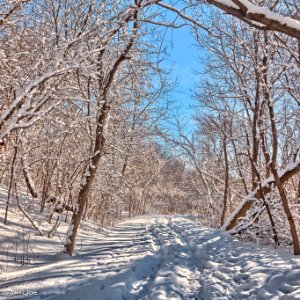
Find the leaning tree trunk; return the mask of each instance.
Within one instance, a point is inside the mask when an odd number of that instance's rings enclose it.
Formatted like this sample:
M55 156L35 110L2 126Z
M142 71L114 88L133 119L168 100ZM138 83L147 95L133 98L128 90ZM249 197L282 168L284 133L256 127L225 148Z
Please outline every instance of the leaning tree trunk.
M25 154L23 154L23 156L21 160L22 161L23 169L23 173L28 190L30 194L33 198L37 198L38 196L37 190L34 184L31 176L30 169L27 164L27 155Z
M293 245L294 254L296 255L300 255L299 239L298 237L296 225L292 214L289 206L288 199L287 197L281 181L280 180L277 170L274 168L272 168L272 172L274 176L276 185L277 188L281 199L285 214L286 214L290 229Z
M15 167L15 163L17 155L18 148L17 145L17 139L16 141L16 145L14 146L14 150L13 159L11 165L10 180L6 205L4 220L4 224L7 225L8 211L9 206L10 202L10 197L13 184L14 179Z
M268 104L269 116L270 121L271 125L272 139L273 151L271 160L269 164L273 175L275 180L275 183L279 193L283 207L285 213L289 224L293 246L295 256L300 254L299 240L297 230L294 219L289 206L288 199L285 192L284 188L277 171L276 164L278 149L278 137L276 123L276 117L272 99L270 93L268 86L269 81L268 78L268 69L269 63L267 55L264 55L263 61L264 71L263 75L264 87L263 85L264 96ZM266 45L270 44L268 43L268 35L265 31L264 36L264 40Z
M254 191L249 193L248 195L244 197L237 209L229 216L226 221L222 227L222 229L228 231L234 229L238 224L240 219L246 216L248 211L256 200L254 199L262 199L262 193L265 195L271 192L272 188L270 187L275 183L274 176L271 176L261 183L261 186L258 186ZM286 170L282 171L282 174L278 175L281 183L282 185L296 174L300 173L300 160L291 165Z
M81 187L79 192L77 205L74 211L69 229L67 234L67 238L65 246L65 252L72 256L74 250L76 237L80 224L81 220L88 198L89 193L91 189L96 176L96 174L99 164L104 153L105 140L104 135L104 129L106 124L108 120L108 115L110 108L106 101L103 105L100 112L97 124L96 133L95 144L94 148L93 155L86 169Z
M104 131L106 127L110 110L110 106L108 103L108 92L121 63L128 58L127 56L134 44L137 38L138 22L138 12L140 8L140 2L131 14L126 18L125 23L133 21L129 40L127 44L114 63L111 64L111 68L106 77L103 73L104 68L103 64L105 48L99 52L98 67L99 78L98 78L100 94L99 103L103 102L103 103L96 121L97 121L95 141L93 155L88 166L87 167L78 197L78 202L72 217L71 223L67 234L67 238L65 246L65 252L71 255L74 253L75 241L85 206L88 199L88 196L94 182L100 161L104 154L104 148L105 144ZM115 30L113 35L109 38L112 38L114 34L118 34L118 30ZM110 42L108 38L107 43Z

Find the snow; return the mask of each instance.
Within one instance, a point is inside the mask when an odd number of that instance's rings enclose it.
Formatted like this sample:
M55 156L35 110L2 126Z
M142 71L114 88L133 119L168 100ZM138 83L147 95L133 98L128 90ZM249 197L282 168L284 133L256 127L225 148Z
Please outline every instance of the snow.
M227 7L231 7L236 9L240 9L239 8L233 1L229 0L220 0L222 1L217 1L219 2L227 6Z
M284 25L286 25L290 27L295 29L300 30L300 21L293 19L289 17L283 16L277 13L273 12L269 9L265 7L261 7L257 5L255 5L249 1L247 0L239 0L246 8L247 6L247 13L258 14L264 15L269 19L277 21Z
M3 259L4 255L0 256L1 271L0 299L33 299L90 300L99 299L103 300L136 299L146 300L159 299L163 300L176 299L300 299L300 259L282 250L258 247L252 244L246 244L219 230L204 227L189 216L174 216L146 215L126 220L109 229L101 229L88 221L84 221L79 232L76 255L71 257L61 253L62 245L59 240L67 230L68 224L63 222L53 240L31 234L30 248L33 253L40 253L30 263L22 268L17 264ZM8 237L14 232L21 233L30 229L26 219L20 221L21 214L11 206L9 214L10 231L2 224L0 225L2 248L6 245ZM5 205L4 190L0 190L0 212L2 216ZM22 201L27 201L23 192ZM2 272L7 264L7 270Z
M293 161L288 163L286 167L284 169L280 169L278 172L279 177L283 177L282 176L289 171L293 170L294 169L298 166L300 165L300 159L297 159L299 160ZM270 181L274 181L273 177L271 180L270 178Z
M251 192L246 196L243 199L238 206L234 211L227 219L223 226L221 228L222 230L226 230L226 229L232 221L234 218L243 207L246 203L252 200L256 200L255 195L258 191L259 191L260 187L259 185L255 190ZM278 174L280 178L284 176L286 173L295 169L300 165L300 159L298 159L298 160L290 162L285 166L287 167L278 170ZM274 182L274 176L272 175L268 177L268 178L261 182L261 187L265 187L266 186L272 182ZM233 228L231 232L234 233L235 229Z
M274 20L275 22L279 22L280 24L285 25L296 30L300 30L300 21L297 20L290 17L284 16L278 13L272 12L269 8L265 7L261 7L258 5L256 5L247 0L239 0L238 2L247 9L247 14L255 14L264 16L268 19L270 20ZM231 0L215 0L215 2L225 6L230 7L237 9L240 7Z

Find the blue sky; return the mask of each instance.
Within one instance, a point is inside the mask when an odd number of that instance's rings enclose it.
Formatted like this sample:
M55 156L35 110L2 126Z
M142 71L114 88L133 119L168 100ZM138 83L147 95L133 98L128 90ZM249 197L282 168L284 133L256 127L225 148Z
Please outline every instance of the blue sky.
M201 53L194 40L192 34L190 27L186 26L178 29L168 28L166 34L166 41L169 46L168 51L170 55L170 59L164 63L166 67L173 67L172 77L177 78L177 86L170 95L176 102L176 107L180 113L187 117L191 116L192 112L189 107L193 104L192 96L191 95L192 91L195 87L195 82L197 79L193 72L203 70L203 65L197 58Z

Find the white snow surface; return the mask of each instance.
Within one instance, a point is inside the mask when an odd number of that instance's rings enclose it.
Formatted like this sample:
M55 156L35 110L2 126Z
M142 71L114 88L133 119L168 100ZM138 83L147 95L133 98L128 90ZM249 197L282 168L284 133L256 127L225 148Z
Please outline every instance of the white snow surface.
M283 251L259 247L239 241L228 234L215 229L204 227L187 216L173 216L147 215L124 221L108 230L97 230L85 222L79 233L77 252L75 256L58 255L53 259L7 273L0 283L1 299L33 299L98 300L140 299L144 300L197 299L300 299L300 258ZM51 240L44 238L44 244L49 244Z
M204 227L190 216L178 216L146 215L126 220L109 229L103 229L89 221L83 221L77 240L76 256L70 257L61 253L68 226L68 221L61 224L53 239L37 236L30 223L16 207L15 199L11 200L8 217L8 226L3 225L3 219L7 189L0 187L0 300L13 299L115 300L198 299L300 299L300 257L296 257L286 251L262 247L240 241L225 232L215 229ZM44 232L49 231L53 225L45 222L45 215L40 214L34 200L26 195L26 190L20 190L21 202ZM19 263L25 259L24 265Z

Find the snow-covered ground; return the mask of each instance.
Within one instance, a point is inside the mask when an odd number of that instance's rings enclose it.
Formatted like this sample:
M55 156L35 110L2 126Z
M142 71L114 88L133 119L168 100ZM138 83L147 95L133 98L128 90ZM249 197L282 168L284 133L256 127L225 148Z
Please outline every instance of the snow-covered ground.
M300 299L300 259L286 252L263 248L241 242L226 233L213 229L204 227L187 217L181 216L171 216L149 215L133 218L122 222L110 229L102 229L90 222L84 221L78 236L76 254L73 258L62 254L64 235L68 224L63 221L53 239L37 236L29 222L16 207L14 200L10 206L8 217L8 227L3 224L6 190L0 187L0 239L1 243L0 264L0 299L35 299L98 300L140 299L144 300L171 299ZM51 229L52 225L45 222L45 215L41 215L23 190L22 197L23 208L29 208L36 222L45 233Z

